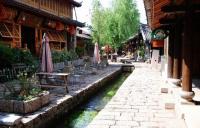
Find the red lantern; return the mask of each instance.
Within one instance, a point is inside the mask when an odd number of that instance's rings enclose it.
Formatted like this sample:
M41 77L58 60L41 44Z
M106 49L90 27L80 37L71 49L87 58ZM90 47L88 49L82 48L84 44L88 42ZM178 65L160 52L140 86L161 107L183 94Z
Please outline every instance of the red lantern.
M107 54L111 52L112 48L111 50L111 47L108 45L105 46L105 51Z
M60 22L56 22L56 30L60 31L63 30L64 30L64 24L63 24Z
M52 21L49 20L47 24L48 26L49 27L54 29L55 27L56 29L56 23Z
M71 25L67 27L67 31L72 35L76 34L76 27L72 25Z

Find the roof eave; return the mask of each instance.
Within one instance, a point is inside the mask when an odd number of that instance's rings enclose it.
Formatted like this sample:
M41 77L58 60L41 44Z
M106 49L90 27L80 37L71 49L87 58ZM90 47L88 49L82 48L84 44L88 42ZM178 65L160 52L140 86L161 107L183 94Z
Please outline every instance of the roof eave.
M75 0L70 0L71 4L72 4L77 7L81 7L82 5L82 3L81 2L73 1Z
M43 16L44 16L52 20L57 20L62 22L66 24L73 25L80 27L84 27L85 25L85 24L80 22L76 20L70 19L72 18L62 17L58 16L50 13L46 11L41 10L27 5L16 1L14 0L5 0L3 1L6 5L21 9L22 10L29 12L36 15Z

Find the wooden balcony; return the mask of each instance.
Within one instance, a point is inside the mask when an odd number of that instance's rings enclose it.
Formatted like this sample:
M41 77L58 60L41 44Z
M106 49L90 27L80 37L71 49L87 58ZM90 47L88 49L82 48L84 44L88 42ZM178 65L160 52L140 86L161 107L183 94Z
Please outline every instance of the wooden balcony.
M45 11L52 14L57 16L62 17L72 18L73 15L72 12L73 11L71 2L70 2L66 0L13 0L13 1L21 3L32 7L40 10Z
M47 18L50 20L59 21L65 24L78 26L81 27L85 26L85 24L75 20L74 21L72 15L73 9L73 3L67 0L2 0L5 5L10 7L12 8L16 8L23 11L40 17Z

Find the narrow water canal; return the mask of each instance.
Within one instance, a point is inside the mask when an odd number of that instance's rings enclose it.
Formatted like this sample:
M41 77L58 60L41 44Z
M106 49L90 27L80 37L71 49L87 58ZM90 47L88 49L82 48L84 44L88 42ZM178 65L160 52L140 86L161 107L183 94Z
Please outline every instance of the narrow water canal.
M66 118L61 120L55 124L52 128L85 128L92 120L103 107L104 109L104 107L115 94L118 89L129 75L129 73L124 73L119 76L119 77L112 81L113 82L107 83L110 85L106 85L106 87L100 91L94 96L89 99L87 101L76 108L70 113L66 115Z

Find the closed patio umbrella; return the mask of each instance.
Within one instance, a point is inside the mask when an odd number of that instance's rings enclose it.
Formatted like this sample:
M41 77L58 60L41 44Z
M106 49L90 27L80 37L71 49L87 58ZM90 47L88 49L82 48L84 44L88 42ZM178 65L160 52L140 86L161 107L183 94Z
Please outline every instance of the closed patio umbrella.
M96 63L100 63L100 56L99 49L97 41L95 44L94 51L93 61L96 65Z
M43 36L42 47L42 56L41 71L44 72L49 72L47 73L53 72L53 66L51 52L49 44L49 39L46 34L45 32Z

